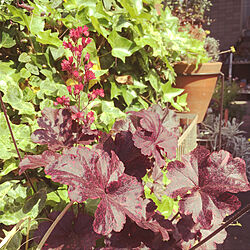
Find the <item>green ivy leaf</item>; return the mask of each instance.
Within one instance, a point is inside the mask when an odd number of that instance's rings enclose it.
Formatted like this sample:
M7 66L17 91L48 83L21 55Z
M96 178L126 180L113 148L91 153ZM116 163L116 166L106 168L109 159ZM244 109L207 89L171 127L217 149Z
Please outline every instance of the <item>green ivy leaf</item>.
M9 173L14 170L18 168L19 161L18 163L17 159L16 161L15 158L11 158L11 159L5 161L3 167L3 169L0 168L0 177L3 176L7 175Z
M156 93L160 92L161 89L160 84L160 80L158 75L155 71L151 70L150 70L146 78L145 79L149 81L151 85L154 89L156 92Z
M47 44L57 46L55 47L60 47L62 45L62 41L58 38L58 34L57 32L51 33L51 30L45 30L47 31L42 31L38 33L36 38L37 42L39 42L43 44Z
M26 68L22 68L20 72L20 77L26 79L30 77L31 75L31 74Z
M0 154L0 159L7 160L17 156L16 150L11 138L8 126L7 125L3 112L1 112L0 115L0 149L1 147ZM31 134L31 129L26 124L22 124L18 125L10 123L17 143L18 148L26 152L33 152L34 154L34 149L37 145L32 142L30 138Z
M16 43L14 39L7 33L6 32L2 32L1 35L0 44L0 48L10 48L16 45Z
M184 89L180 89L172 87L171 83L169 82L165 83L161 83L161 88L163 92L162 101L167 102L172 102L173 98L174 98L181 94L182 92L183 94Z
M43 32L44 26L44 18L38 15L30 14L32 15L27 15L24 11L23 9L19 9L11 5L9 5L7 6L12 15L13 15L12 19L17 22L24 26L26 26L32 35L36 35L40 32Z
M5 192L0 204L0 223L7 225L13 225L17 223L22 219L26 217L36 218L41 211L45 204L46 199L44 190L39 190L36 194L26 201L29 192L29 188L25 187L20 184L13 181L9 181L11 186L7 193ZM0 184L0 191L2 188L2 186L6 184Z
M121 91L118 87L115 82L112 81L110 82L111 86L111 97L110 98L112 99L120 95L121 93Z
M16 231L18 232L15 232L14 236L13 236L7 246L6 244L5 247L1 250L8 250L19 249L21 248L22 238L22 233L20 231ZM8 232L4 230L3 231L6 237L6 234L7 236L9 232Z
M101 103L102 107L102 111L100 117L100 121L104 123L106 125L106 129L109 131L111 128L116 119L121 118L125 118L126 116L126 114L124 113L119 109L115 107L113 102L106 101L102 101Z
M118 2L120 2L122 6L126 9L132 18L136 18L137 16L141 14L143 8L143 4L142 0L121 0Z
M39 75L39 71L38 67L30 63L26 63L25 66L27 70L31 73L35 75Z
M114 30L113 30L108 37L108 41L110 44L112 48L112 56L120 58L125 64L125 57L131 56L138 48L133 42L121 36Z
M27 201L25 203L22 210L25 214L29 213L33 209L36 204L40 204L38 206L38 212L39 214L42 210L44 208L47 196L47 194L46 189L40 189L40 190L33 195L34 196L29 197Z
M53 58L55 61L58 60L58 59L63 57L65 52L64 49L64 47L63 46L57 47L59 48L50 46L49 49L53 57Z
M27 63L31 61L31 57L25 52L21 53L18 59L19 62Z
M12 107L13 108L19 111L19 114L31 114L29 115L35 114L34 105L33 107L32 103L26 102L23 100L23 93L19 86L11 79L8 79L7 82L2 80L1 82L0 80L0 91L1 89L4 93L3 101L10 104Z

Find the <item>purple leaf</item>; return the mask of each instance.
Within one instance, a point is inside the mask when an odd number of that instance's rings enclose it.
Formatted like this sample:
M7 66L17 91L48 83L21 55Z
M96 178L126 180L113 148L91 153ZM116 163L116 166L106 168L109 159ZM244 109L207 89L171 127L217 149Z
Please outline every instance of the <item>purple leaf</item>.
M153 105L148 109L148 110L152 112L157 113L159 116L163 126L173 133L176 133L178 136L179 134L179 127L180 125L176 115L176 112L167 108L162 109L160 105L155 105L157 104Z
M195 223L200 223L204 229L211 228L211 225L217 221L221 222L226 215L232 213L240 207L240 203L237 197L227 193L227 191L237 192L250 190L250 186L247 180L245 172L245 164L241 159L237 158L233 159L229 153L222 150L217 153L216 152L208 156L208 152L205 148L199 147L190 153L189 155L183 156L182 162L176 161L168 163L168 167L167 178L171 181L166 190L166 194L175 199L178 195L182 198L179 202L179 209L182 214L189 215L191 214Z
M195 224L193 220L191 215L186 216L181 214L181 218L176 225L176 227L178 231L174 233L174 235L176 242L180 242L177 244L180 245L182 250L183 249L189 249L200 241L202 240L212 233L218 228L219 228L220 224L216 223L212 226L211 226L207 229L203 229L201 225L199 223ZM198 249L203 250L216 250L216 244L221 244L223 243L225 239L227 234L225 230L223 230L217 234L208 241L201 245Z
M143 243L147 245L154 239L154 234L151 230L147 230L142 228L138 226L132 221L128 218L127 217L126 223L124 227L121 232L118 233L114 232L107 236L105 240L106 249L132 249L139 248L142 244Z
M79 125L76 121L72 120L71 116L71 112L67 109L59 109L45 108L42 112L42 117L37 119L38 124L41 129L36 130L31 136L33 142L43 145L47 145L50 150L54 151L58 150L62 148L67 148L71 147L76 143L88 144L94 140L97 136L97 132L83 126Z
M176 157L176 151L178 140L176 133L173 133L163 126L161 119L158 113L152 112L148 110L143 110L139 112L129 112L134 116L140 117L140 124L137 128L136 132L133 134L133 138L135 146L141 149L142 154L149 156L154 156L156 163L160 168L166 164L164 159L165 155L171 159Z
M152 167L153 167L153 165L151 161L146 156L142 155L140 150L136 147L134 145L134 141L132 140L132 136L131 132L127 131L123 131L121 132L116 134L114 145L115 145L114 149L116 153L120 160L124 163L125 169L125 173L136 177L138 181L141 181L141 178L146 174L146 170Z
M41 155L28 155L20 162L19 167L20 168L19 172L20 176L25 170L30 169L34 169L40 167L44 167L57 160L61 155L52 151L46 150L48 151L44 151Z
M100 150L91 150L87 148L78 147L65 150L63 156L59 158L57 162L46 167L45 172L50 175L53 181L69 185L69 196L71 200L81 203L88 198L94 199L101 198L101 202L99 204L95 213L95 220L93 225L95 232L105 235L109 234L112 230L116 231L120 231L123 227L126 215L135 220L140 220L144 216L145 212L142 206L142 198L140 198L143 192L143 187L134 177L124 174L124 166L113 151L111 153L111 158L107 152Z
M79 213L76 218L72 212L67 212L56 226L50 235L48 239L43 247L44 250L61 249L92 249L96 244L96 240L102 236L97 234L92 230L93 217L89 216L90 215ZM47 231L53 222L59 214L59 212L52 212L48 217L53 221L48 221L40 223L38 228L35 232L34 235L36 243L39 243L43 236Z
M140 221L136 221L137 225L145 229L149 229L156 233L158 233L159 232L162 236L162 238L164 241L169 240L169 231L173 231L174 229L174 227L170 221L164 218L159 212L155 212L154 210L155 210L154 202L151 200L144 200L144 204L146 205L146 211L147 211L146 215L146 219L143 219L143 217Z

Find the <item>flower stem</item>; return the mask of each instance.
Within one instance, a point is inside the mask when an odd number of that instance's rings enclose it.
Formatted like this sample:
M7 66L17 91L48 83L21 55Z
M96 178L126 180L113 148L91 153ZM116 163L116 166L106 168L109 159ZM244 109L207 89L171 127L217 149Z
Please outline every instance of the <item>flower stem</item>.
M181 215L179 214L181 213L177 212L174 217L170 220L172 222L179 216L177 215Z
M199 247L216 235L218 233L227 227L233 222L238 219L245 214L250 210L250 203L245 206L245 207L240 210L233 216L217 229L212 233L206 237L206 238L202 240L197 244L191 248L189 249L192 250L197 249Z
M2 99L2 95L0 91L0 99L1 107L4 113L5 118L7 123L7 125L9 129L11 136L13 142L18 156L20 163L22 159L18 148L14 136L9 120L7 113L7 111L4 103ZM26 178L30 185L34 193L36 193L36 191L29 177L27 172L25 171L24 173Z
M70 201L70 202L57 217L55 221L52 224L43 237L38 246L36 250L41 250L43 246L49 237L53 230L65 214L70 207L71 207L74 202L75 201Z

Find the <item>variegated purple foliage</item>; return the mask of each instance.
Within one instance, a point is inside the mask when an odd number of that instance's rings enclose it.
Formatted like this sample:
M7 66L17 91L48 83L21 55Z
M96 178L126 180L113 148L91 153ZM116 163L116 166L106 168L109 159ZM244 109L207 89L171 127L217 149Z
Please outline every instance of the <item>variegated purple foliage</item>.
M101 198L100 202L95 213L95 219L93 225L94 231L100 234L107 235L113 230L117 232L121 231L126 220L126 215L127 215L134 220L141 220L145 215L141 196L143 191L143 187L135 178L124 173L124 168L123 164L118 158L114 152L111 152L111 158L107 152L100 150L91 150L84 147L70 148L72 149L65 150L62 156L52 164L48 165L45 169L46 174L51 175L52 180L68 185L69 196L71 200L81 203L85 201L88 198L94 199Z
M60 154L53 151L47 150L42 153L43 154L37 155L28 155L20 162L19 167L19 174L21 175L25 170L30 169L34 169L40 167L45 167L51 163L52 163L58 159L61 155Z
M72 147L75 143L88 144L96 139L97 135L97 131L93 131L88 128L84 127L72 119L72 114L69 109L63 108L65 109L59 109L45 108L42 112L42 117L38 118L37 121L40 128L34 132L31 136L32 141L39 144L44 145L48 145L49 150L59 150L63 148L67 148Z
M178 141L178 125L176 117L173 111L166 108L162 109L159 105L155 105L147 110L143 110L138 112L129 112L131 115L131 120L135 126L136 130L133 134L133 140L136 147L141 149L142 154L154 158L157 166L162 167L166 165L165 157L171 159L175 158ZM136 123L133 121L137 121Z
M42 166L53 181L68 185L69 198L81 204L88 199L94 199L101 198L96 210L93 225L94 232L106 236L107 249L116 249L119 241L126 247L138 249L142 247L148 247L154 249L185 249L193 245L195 241L203 238L219 225L226 215L233 213L240 206L240 202L232 193L250 190L249 184L246 178L244 161L238 158L233 159L229 152L222 151L212 153L200 146L188 155L183 156L182 161L173 161L168 163L166 176L171 182L166 187L166 181L163 182L163 169L166 165L166 158L174 158L177 146L178 132L178 123L174 112L168 109L163 109L157 104L148 109L137 112L130 112L126 120L120 120L115 123L111 134L102 133L83 126L72 119L70 109L56 109L47 108L43 110L42 117L38 119L39 130L35 131L32 136L34 142L44 145L48 145L48 149L40 155L27 156L20 162L20 172ZM164 195L168 195L173 198L180 197L179 208L181 219L177 218L173 224L157 212L153 203L143 198L143 187L141 178L147 173L153 178L153 182L148 183L151 191L160 199ZM221 243L225 237L225 233L221 233L206 244L204 249L209 249L215 247L215 243ZM98 137L99 142L90 149L84 146L94 141ZM120 231L122 236L117 236ZM133 233L139 238L134 238Z
M177 223L176 226L176 230L174 233L174 237L176 241L178 246L182 249L189 249L193 246L199 241L205 238L218 228L220 225L220 223L212 225L207 229L202 229L201 225L194 222L192 218L192 215L181 215L181 217ZM225 239L227 234L225 230L222 230L208 241L197 249L204 250L215 250L217 249L216 244L221 244L223 243Z
M182 161L183 162L175 161L169 163L167 169L167 176L171 182L170 183L165 190L166 194L174 198L180 195L181 199L179 202L179 212L185 215L191 215L195 223L200 224L202 229L209 229L213 225L223 221L226 215L231 214L240 207L240 202L237 197L229 193L230 192L235 193L250 190L250 186L246 176L246 171L245 162L239 158L232 158L230 153L222 150L218 152L211 153L203 147L199 147L187 155L183 156Z

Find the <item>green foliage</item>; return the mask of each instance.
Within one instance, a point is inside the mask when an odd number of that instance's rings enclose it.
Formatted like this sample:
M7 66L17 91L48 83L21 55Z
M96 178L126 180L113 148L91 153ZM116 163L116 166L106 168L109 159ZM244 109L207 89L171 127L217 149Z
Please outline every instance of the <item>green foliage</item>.
M7 225L13 225L17 223L22 219L26 217L36 218L41 211L44 207L46 199L46 191L41 189L35 194L31 196L29 188L23 186L17 181L12 181L5 182L0 185L0 202L1 200L0 207L0 223ZM27 201L27 196L30 196L28 200Z
M179 205L178 207L178 202L171 198L166 195L160 196L162 197L157 197L151 190L148 186L147 184L149 183L153 183L154 181L153 179L148 176L148 174L147 174L142 178L144 182L144 189L145 197L149 199L152 199L157 207L157 209L156 210L160 212L166 219L168 219L170 215L176 215L172 213L177 213L178 211ZM165 173L162 170L163 175L163 179L162 181L164 185L166 185L170 183L170 182L167 178Z

